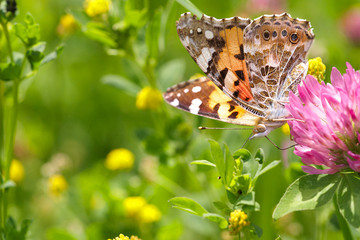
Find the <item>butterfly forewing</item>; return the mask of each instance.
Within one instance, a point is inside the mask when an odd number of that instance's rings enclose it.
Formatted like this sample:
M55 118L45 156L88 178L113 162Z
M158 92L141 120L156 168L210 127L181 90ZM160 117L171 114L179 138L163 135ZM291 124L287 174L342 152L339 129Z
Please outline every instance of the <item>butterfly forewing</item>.
M181 83L167 90L164 96L165 100L171 105L194 114L231 123L250 126L256 125L260 118L250 113L240 106L229 97L222 92L208 77L203 77L197 79Z
M177 30L182 43L199 66L219 88L241 106L255 114L263 116L260 109L252 109L256 104L253 100L246 66L243 42L243 32L245 28L252 20L236 17L225 19L218 19L204 15L200 20L188 13L184 13L177 23Z

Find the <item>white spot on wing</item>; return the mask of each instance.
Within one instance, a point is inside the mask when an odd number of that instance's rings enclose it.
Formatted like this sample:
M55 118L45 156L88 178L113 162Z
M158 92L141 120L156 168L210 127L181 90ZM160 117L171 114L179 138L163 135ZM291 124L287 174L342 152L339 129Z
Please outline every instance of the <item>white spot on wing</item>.
M189 91L189 89L184 89L184 93L188 93Z
M202 103L202 101L198 98L194 98L196 99L193 99L190 106L189 105L189 109L190 113L197 114L198 114L199 110L200 110L200 106Z
M175 107L177 107L179 104L178 98L177 100L176 98L171 102L169 104Z
M192 88L192 92L196 93L201 91L201 87L200 86L196 86Z
M180 97L182 95L179 93L177 93L177 97Z
M205 33L205 37L210 40L214 38L214 35L212 31L208 30L206 30Z
M197 28L197 31L199 34L202 33L202 29L201 28Z

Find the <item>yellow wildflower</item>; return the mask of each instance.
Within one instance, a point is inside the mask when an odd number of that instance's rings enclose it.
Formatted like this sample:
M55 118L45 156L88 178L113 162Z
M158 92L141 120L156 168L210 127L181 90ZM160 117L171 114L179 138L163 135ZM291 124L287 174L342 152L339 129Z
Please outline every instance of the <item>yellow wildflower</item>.
M24 178L25 172L24 168L22 164L19 160L13 159L10 166L10 179L14 181L16 183L20 183Z
M323 63L321 58L319 57L315 57L317 58L310 59L308 62L308 74L314 76L320 82L324 80L325 79L324 74L326 70L326 66Z
M57 31L58 35L62 36L66 36L71 34L75 32L78 27L78 24L73 16L74 15L68 14L63 15L60 19L59 24L57 28Z
M111 170L124 170L131 169L133 166L134 162L134 158L135 158L133 153L127 149L123 148L113 149L110 153L109 152L106 158L105 163L106 168L110 169Z
M161 92L157 89L150 87L145 87L137 94L136 103L136 107L139 109L148 109L155 110L159 108L163 98Z
M250 223L251 222L247 221L248 215L244 212L240 210L234 210L234 211L230 213L229 224L229 230L230 230L232 234L237 234L245 227L250 225Z
M142 240L136 236L131 236L129 239L129 237L122 234L121 233L118 237L111 239L107 239L110 240Z
M150 204L148 204L143 207L143 208L140 209L139 216L139 221L143 223L150 223L159 221L161 218L161 213L159 209L154 205Z
M286 122L281 128L282 132L286 135L290 135L290 128L288 124Z
M144 198L139 196L134 196L136 197L126 197L128 198L124 199L123 204L125 212L126 215L130 217L136 217L142 208L147 204L145 199Z
M68 184L66 180L63 175L57 174L52 176L51 176L48 181L49 191L50 189L51 194L52 194L57 197L58 196L59 196L68 188Z
M85 0L85 4L84 5L85 11L88 16L92 17L103 14L108 12L112 4L110 0Z

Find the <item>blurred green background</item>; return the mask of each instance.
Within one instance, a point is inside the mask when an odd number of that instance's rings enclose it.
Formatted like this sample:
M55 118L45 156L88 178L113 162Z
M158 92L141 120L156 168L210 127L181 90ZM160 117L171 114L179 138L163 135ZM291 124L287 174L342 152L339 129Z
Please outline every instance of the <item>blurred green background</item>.
M19 14L15 21L23 21L25 13L30 11L41 27L41 39L48 42L48 49L52 49L61 42L65 43L64 51L60 58L43 67L33 81L24 83L29 88L21 102L15 150L15 156L25 165L25 177L20 186L12 192L10 212L19 221L28 218L33 220L29 239L74 239L104 239L114 237L120 233L137 235L143 239L220 239L221 234L216 224L172 208L167 201L174 196L185 196L194 198L209 209L213 208L212 201L225 200L225 194L215 172L205 167L188 166L190 161L198 159L210 159L207 138L216 139L229 145L231 151L241 148L250 131L197 131L198 125L228 127L229 125L194 116L163 104L161 112L136 109L136 98L132 95L105 84L101 80L105 75L112 74L137 79L138 73L129 62L121 57L108 55L101 44L90 39L79 29L70 36L62 38L56 33L60 19L65 13L82 11L83 0L19 0L18 4ZM255 18L265 13L280 13L286 11L294 17L305 18L311 22L316 38L309 54L309 58L320 56L327 67L326 80L329 81L331 68L336 67L343 73L349 61L355 69L360 69L360 37L353 33L354 29L360 32L359 24L354 21L345 21L350 11L358 11L358 1L314 0L265 1L225 0L192 0L194 4L206 14L218 18L236 16ZM282 159L284 163L261 178L256 188L257 199L261 205L261 211L251 216L251 220L263 229L263 239L274 239L280 235L285 239L316 239L318 229L313 226L327 226L325 239L340 239L335 223L330 225L326 210L316 217L314 212L295 213L274 223L270 215L288 185L296 176L298 170L289 170L289 163L300 161L291 151L279 151L265 139L256 139L247 143L246 148L253 152L260 147L264 149L268 160ZM193 75L201 72L179 41L176 31L175 24L181 13L188 11L175 1L169 12L165 34L165 50L157 58L155 79L163 78L157 87L162 91L176 83L187 80ZM142 196L161 211L161 220L147 225L138 225L124 216L122 206L123 200L129 196ZM130 171L112 171L105 168L104 164L107 154L115 148L126 148L135 154L135 165ZM67 190L57 197L50 195L47 185L54 167L56 172L64 175L68 185ZM147 2L150 14L169 6L167 0L152 0ZM268 136L279 145L287 145L288 138L279 128ZM143 1L129 0L141 8ZM55 165L57 161L63 163L61 167ZM146 141L150 135L152 141Z

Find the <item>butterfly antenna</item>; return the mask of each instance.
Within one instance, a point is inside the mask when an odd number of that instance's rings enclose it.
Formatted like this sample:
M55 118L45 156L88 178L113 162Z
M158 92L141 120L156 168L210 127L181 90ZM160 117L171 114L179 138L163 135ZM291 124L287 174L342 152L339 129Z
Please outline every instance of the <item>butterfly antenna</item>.
M281 148L272 141L266 136L264 137L278 149L284 151L282 150L287 150L291 148L296 146L297 145L299 144L295 144L284 148Z
M246 139L241 148L244 148L245 145L253 134L253 132L251 132L251 133L247 139Z
M251 130L251 128L223 128L211 127L207 127L199 126L198 129L201 130Z

